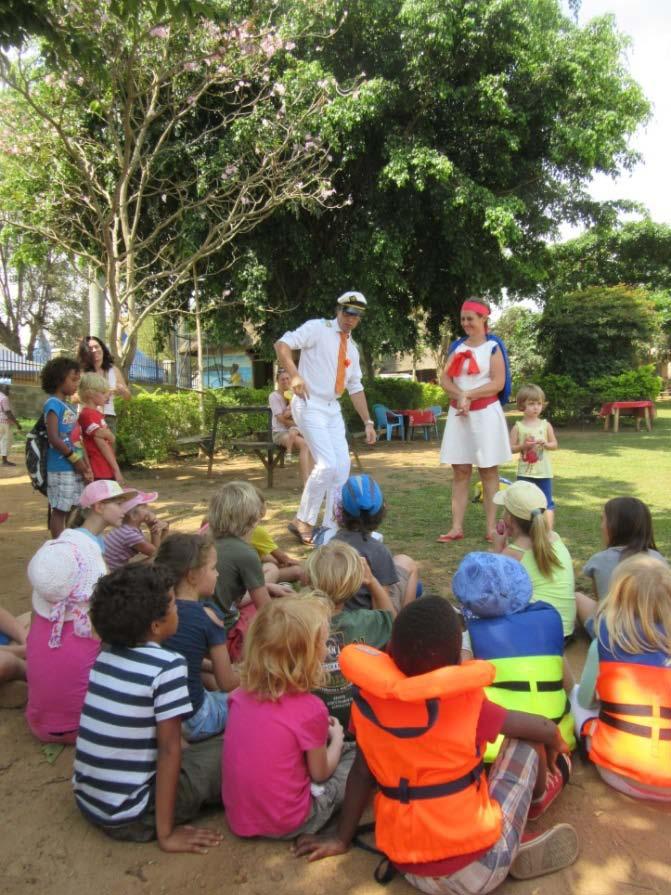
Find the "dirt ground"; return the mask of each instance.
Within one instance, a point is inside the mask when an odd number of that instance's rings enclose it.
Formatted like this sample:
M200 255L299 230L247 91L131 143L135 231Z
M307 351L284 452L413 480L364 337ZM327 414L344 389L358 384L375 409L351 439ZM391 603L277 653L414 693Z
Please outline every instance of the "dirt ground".
M60 895L76 890L81 895L176 895L185 891L221 891L245 895L332 895L334 890L362 895L373 895L380 890L372 877L374 857L356 849L344 856L311 864L293 857L287 845L258 841L239 841L228 832L223 812L214 813L202 821L223 832L224 842L205 856L165 855L155 844L135 845L112 842L86 823L77 812L69 787L73 752L69 746L51 764L26 727L21 707L9 707L25 700L23 685L8 685L0 694L0 798L3 831L0 841L1 890L7 895L33 893ZM627 799L602 784L593 768L576 758L573 779L560 800L536 826L541 830L559 821L571 822L579 832L581 856L575 865L561 873L526 883L510 881L500 888L501 895L615 895L640 892L671 893L671 811ZM0 470L0 511L10 511L11 519L0 528L0 566L4 583L0 591L0 604L17 614L30 608L30 596L25 570L30 557L45 536L45 500L32 491L20 465L14 470ZM258 460L244 458L234 461L219 460L212 481L207 480L203 461L194 460L128 477L130 486L161 492L157 508L176 530L194 531L204 514L210 491L219 481L243 477L264 488L265 475ZM383 445L363 457L364 465L389 491L400 475L435 490L437 505L447 506L446 474L437 468L435 444ZM389 544L397 550L403 547L422 561L422 576L432 589L447 594L458 555L437 552L427 544L426 530L409 519L407 544ZM269 493L269 527L285 549L300 553L286 535L285 524L292 514L300 492L296 465L276 473L276 487ZM575 674L580 672L586 645L580 640L568 654ZM399 876L386 889L391 894L413 891Z

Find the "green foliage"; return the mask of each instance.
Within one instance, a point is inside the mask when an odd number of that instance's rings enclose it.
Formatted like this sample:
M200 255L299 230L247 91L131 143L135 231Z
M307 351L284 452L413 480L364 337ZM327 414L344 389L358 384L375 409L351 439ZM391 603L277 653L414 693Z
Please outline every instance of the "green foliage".
M420 409L436 405L446 408L449 400L443 389L439 385L392 377L376 378L372 380L364 380L364 386L369 409L372 413L373 404L382 404L393 410ZM352 431L358 431L361 427L361 420L352 405L349 397L346 392L342 400L342 406L343 414L348 425Z
M544 391L547 402L546 416L553 423L561 426L573 421L584 420L591 415L592 405L589 389L579 385L570 376L565 374L561 375L549 373L538 377L534 380Z
M296 53L319 62L341 80L361 75L354 100L328 108L319 129L333 147L338 171L333 183L346 206L323 212L285 210L261 226L246 242L256 261L266 269L266 305L285 310L285 315L258 315L257 330L266 345L307 317L324 315L344 288L362 289L369 301L369 317L356 336L367 356L379 357L391 351L411 350L419 337L415 320L426 318L429 339L439 342L439 324L447 318L456 326L460 303L469 293L495 297L503 286L534 288L547 260L546 240L564 219L590 219L599 209L584 191L594 170L613 172L631 165L636 155L627 147L629 137L648 113L648 104L626 70L626 39L616 31L613 18L596 19L582 29L563 14L559 0L518 0L439 3L434 0L352 0L330 39L323 41L324 29L314 29L302 39ZM225 273L221 283L238 297L240 287Z
M558 425L565 425L570 422L585 421L594 417L604 403L616 401L656 400L660 394L662 383L661 377L657 376L653 365L646 365L617 375L593 377L586 385L580 385L569 375L545 374L533 380L544 390L548 404L546 412L549 419Z
M508 352L513 382L519 384L524 381L534 380L542 371L544 363L538 348L538 331L540 319L540 313L518 305L509 308L498 318L494 326L494 331L505 343Z
M616 376L598 377L590 380L589 385L595 405L616 401L656 400L661 392L662 380L656 373L653 365L645 365L637 369L628 371Z
M657 318L645 292L625 286L593 287L553 298L547 305L540 320L539 343L546 360L546 372L567 375L583 386L596 376L615 375L638 366L641 361L648 360L651 341L657 325Z

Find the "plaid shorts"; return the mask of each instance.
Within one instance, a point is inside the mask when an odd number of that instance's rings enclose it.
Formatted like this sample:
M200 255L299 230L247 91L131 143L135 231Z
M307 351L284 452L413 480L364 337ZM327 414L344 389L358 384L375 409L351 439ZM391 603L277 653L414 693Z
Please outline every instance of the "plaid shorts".
M516 856L525 826L538 769L538 758L535 750L525 742L513 739L505 741L491 769L489 777L489 792L492 799L500 804L502 813L502 831L499 840L479 859L451 875L442 877L423 877L410 874L404 875L411 885L429 895L484 895L498 887L505 879Z
M71 508L77 504L85 486L83 479L79 474L73 471L53 472L49 471L47 477L47 493L48 501L52 509L68 512Z

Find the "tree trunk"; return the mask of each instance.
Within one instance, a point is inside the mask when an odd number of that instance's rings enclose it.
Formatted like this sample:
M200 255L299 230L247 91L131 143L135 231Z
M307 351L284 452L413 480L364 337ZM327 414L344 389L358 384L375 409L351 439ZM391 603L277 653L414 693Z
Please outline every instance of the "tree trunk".
M204 426L205 416L205 411L204 390L205 388L204 377L203 351L199 291L195 264L193 270L196 333L197 355L197 370L199 386L199 400L201 420L201 425Z
M368 380L374 380L376 372L372 353L366 348L360 345L360 357L363 376Z

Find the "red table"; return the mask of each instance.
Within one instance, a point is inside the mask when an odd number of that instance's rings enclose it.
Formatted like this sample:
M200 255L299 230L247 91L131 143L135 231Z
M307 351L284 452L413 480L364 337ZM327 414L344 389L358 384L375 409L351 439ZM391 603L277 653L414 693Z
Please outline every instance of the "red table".
M410 410L395 410L394 413L403 416L405 425L404 427L406 440L410 440L413 437L415 428L423 428L425 440L428 440L428 434L431 429L435 430L437 435L436 422L436 418L432 410L412 409Z
M611 416L614 418L613 431L618 433L620 414L627 415L633 415L636 419L636 430L640 431L640 422L643 418L649 432L652 428L652 420L655 410L654 403L648 399L643 401L630 401L610 402L602 405L599 416L604 417L604 431L608 431Z

